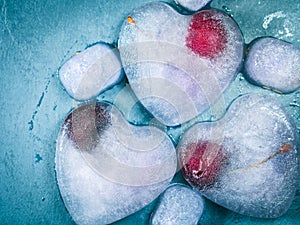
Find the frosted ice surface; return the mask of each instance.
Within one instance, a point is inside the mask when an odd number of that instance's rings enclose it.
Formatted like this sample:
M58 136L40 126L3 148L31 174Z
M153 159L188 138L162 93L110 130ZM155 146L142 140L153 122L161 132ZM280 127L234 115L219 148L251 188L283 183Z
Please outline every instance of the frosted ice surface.
M291 92L297 90L300 86L300 48L293 45L293 44L279 40L275 38L267 37L254 40L250 45L250 49L245 61L245 71L249 80L257 85L261 86L265 86L286 93Z
M279 103L271 97L257 94L245 95L236 99L232 104L227 113L221 120L213 123L200 123L194 126L185 133L178 146L180 161L183 162L188 149L191 144L206 141L219 144L225 151L224 162L218 172L216 181L209 185L200 187L195 183L191 177L185 177L194 187L199 188L203 195L220 205L239 213L250 216L268 218L274 218L279 216L286 212L291 204L296 191L299 179L299 141L296 129L290 117ZM207 152L212 149L205 148Z
M187 9L191 11L197 11L202 8L210 2L212 1L210 0L175 0L176 3Z
M97 96L101 92L121 80L123 75L121 67L121 63L119 57L119 53L117 49L107 44L103 43L99 43L94 45L75 55L62 66L59 71L59 76L62 83L69 95L76 99L81 100L87 100Z
M161 196L157 207L151 216L151 220L150 224L155 225L196 225L198 222L203 212L204 206L204 201L202 196L197 192L193 190L189 187L181 184L174 184L169 186L166 190Z
M122 63L131 86L141 103L158 119L163 123L170 126L177 125L194 117L208 108L210 104L216 100L233 79L238 70L242 60L243 54L243 39L240 30L234 21L227 15L215 10L208 10L212 18L220 22L224 27L226 35L226 42L224 51L214 58L210 59L199 56L186 47L186 40L193 15L182 15L177 12L170 6L164 3L156 3L147 4L133 11L128 19L124 22L120 33L119 42L119 46ZM211 30L218 29L212 26Z
M175 172L177 166L175 149L172 143L164 133L156 128L144 127L138 127L128 124L122 117L119 111L113 106L106 103L88 103L72 111L66 119L58 137L56 156L56 169L59 188L66 207L76 223L81 224L108 224L130 215L148 204L158 196L167 187Z

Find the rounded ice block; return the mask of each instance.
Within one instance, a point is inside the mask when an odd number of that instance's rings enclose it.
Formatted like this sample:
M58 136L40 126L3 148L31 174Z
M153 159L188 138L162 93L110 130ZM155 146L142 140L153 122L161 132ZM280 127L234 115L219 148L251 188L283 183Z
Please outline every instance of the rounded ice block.
M222 206L244 215L265 218L277 218L287 211L295 195L299 179L299 143L298 134L291 118L278 102L271 97L257 94L250 94L238 98L233 102L225 116L219 121L210 123L206 122L197 124L188 130L183 136L178 145L178 155L183 174L187 181L209 199Z
M120 81L123 77L122 66L119 57L119 53L117 49L105 43L98 43L89 47L83 51L77 54L67 61L59 70L59 77L64 87L70 96L78 100L87 100L95 97L101 92L115 84Z
M185 185L179 184L171 184L160 197L158 205L152 215L150 223L152 225L194 225L198 224L198 222L203 212L204 208L204 200L202 196L197 192L193 190L189 187Z
M212 102L216 101L234 78L239 69L243 56L243 38L240 30L232 18L220 11L211 9L198 12L192 15L184 15L180 14L167 4L159 2L147 4L134 10L123 24L119 39L119 47L122 63L131 87L140 101L156 118L166 125L173 126L180 124L193 118L208 108Z
M108 224L130 215L147 205L166 189L176 170L177 163L175 150L173 144L163 132L153 127L135 127L124 120L120 113L113 105L98 102L83 105L73 110L67 117L63 124L58 137L56 155L56 166L57 178L61 195L68 211L77 224Z
M245 68L246 78L251 82L258 86L262 86L285 93L289 93L297 90L300 86L300 48L292 44L275 38L269 37L265 37L256 39L250 43L249 52L245 60Z
M193 11L197 11L204 7L205 6L213 0L174 0L176 4L178 4L188 10Z

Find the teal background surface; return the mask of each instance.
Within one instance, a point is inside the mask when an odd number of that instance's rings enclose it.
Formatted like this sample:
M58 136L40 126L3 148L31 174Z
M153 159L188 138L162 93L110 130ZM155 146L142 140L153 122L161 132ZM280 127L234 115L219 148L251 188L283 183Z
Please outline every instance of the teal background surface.
M71 109L80 103L70 98L63 89L57 77L57 69L77 51L83 50L86 46L99 41L116 44L121 24L129 13L135 8L152 0L116 0L112 1L94 0L54 0L50 1L42 0L0 0L0 7L0 112L1 123L0 136L0 224L74 224L63 204L56 181L55 166L55 145L58 132L64 118ZM271 35L291 42L300 47L300 2L292 0L223 0L217 0L212 2L212 7L221 9L232 15L242 29L246 43L259 36ZM206 200L206 210L200 222L202 224L300 224L300 193L299 189L291 207L285 215L277 219L271 220L258 219L242 216L218 206ZM251 85L239 74L236 79L224 95L227 105L240 94L251 92L263 92L274 96L279 99L294 118L299 132L300 126L300 90L288 95L279 95ZM156 201L142 210L114 224L147 224ZM118 86L102 94L99 98L103 99L112 100L124 84ZM207 112L198 117L197 120L214 120L220 118L225 112L218 112L215 116ZM176 138L181 132L177 129L170 129L169 134ZM184 182L180 173L175 176L174 181Z

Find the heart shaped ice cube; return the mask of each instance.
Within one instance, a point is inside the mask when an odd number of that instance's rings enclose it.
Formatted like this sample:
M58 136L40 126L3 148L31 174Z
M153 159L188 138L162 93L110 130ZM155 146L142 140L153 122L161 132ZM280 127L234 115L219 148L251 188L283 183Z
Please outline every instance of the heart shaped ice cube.
M163 123L170 126L178 125L194 117L208 108L210 104L218 98L233 79L238 71L243 57L243 37L237 25L231 17L220 11L212 9L200 11L193 15L184 15L180 14L167 4L156 2L147 4L133 11L123 24L119 39L119 47L122 63L131 87L143 105L158 119Z
M106 224L111 223L129 215L144 207L157 197L168 185L174 174L177 166L175 149L169 138L161 131L153 127L137 127L129 124L115 107L106 103L90 103L73 110L67 117L60 131L58 138L56 157L56 169L59 188L66 207L76 223L81 224Z
M279 103L269 96L253 94L240 97L233 102L226 115L220 121L209 123L198 123L186 132L178 144L179 158L183 173L186 180L206 197L220 205L239 213L254 217L275 218L286 212L293 200L297 187L299 179L299 138L292 120Z

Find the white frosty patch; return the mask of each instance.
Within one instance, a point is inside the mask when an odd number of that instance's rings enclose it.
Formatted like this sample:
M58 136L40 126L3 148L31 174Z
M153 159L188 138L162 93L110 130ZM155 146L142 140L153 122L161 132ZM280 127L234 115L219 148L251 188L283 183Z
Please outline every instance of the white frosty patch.
M282 11L279 11L272 13L264 17L264 21L262 25L262 26L264 29L268 29L269 24L273 21L274 18L285 18L286 16Z

